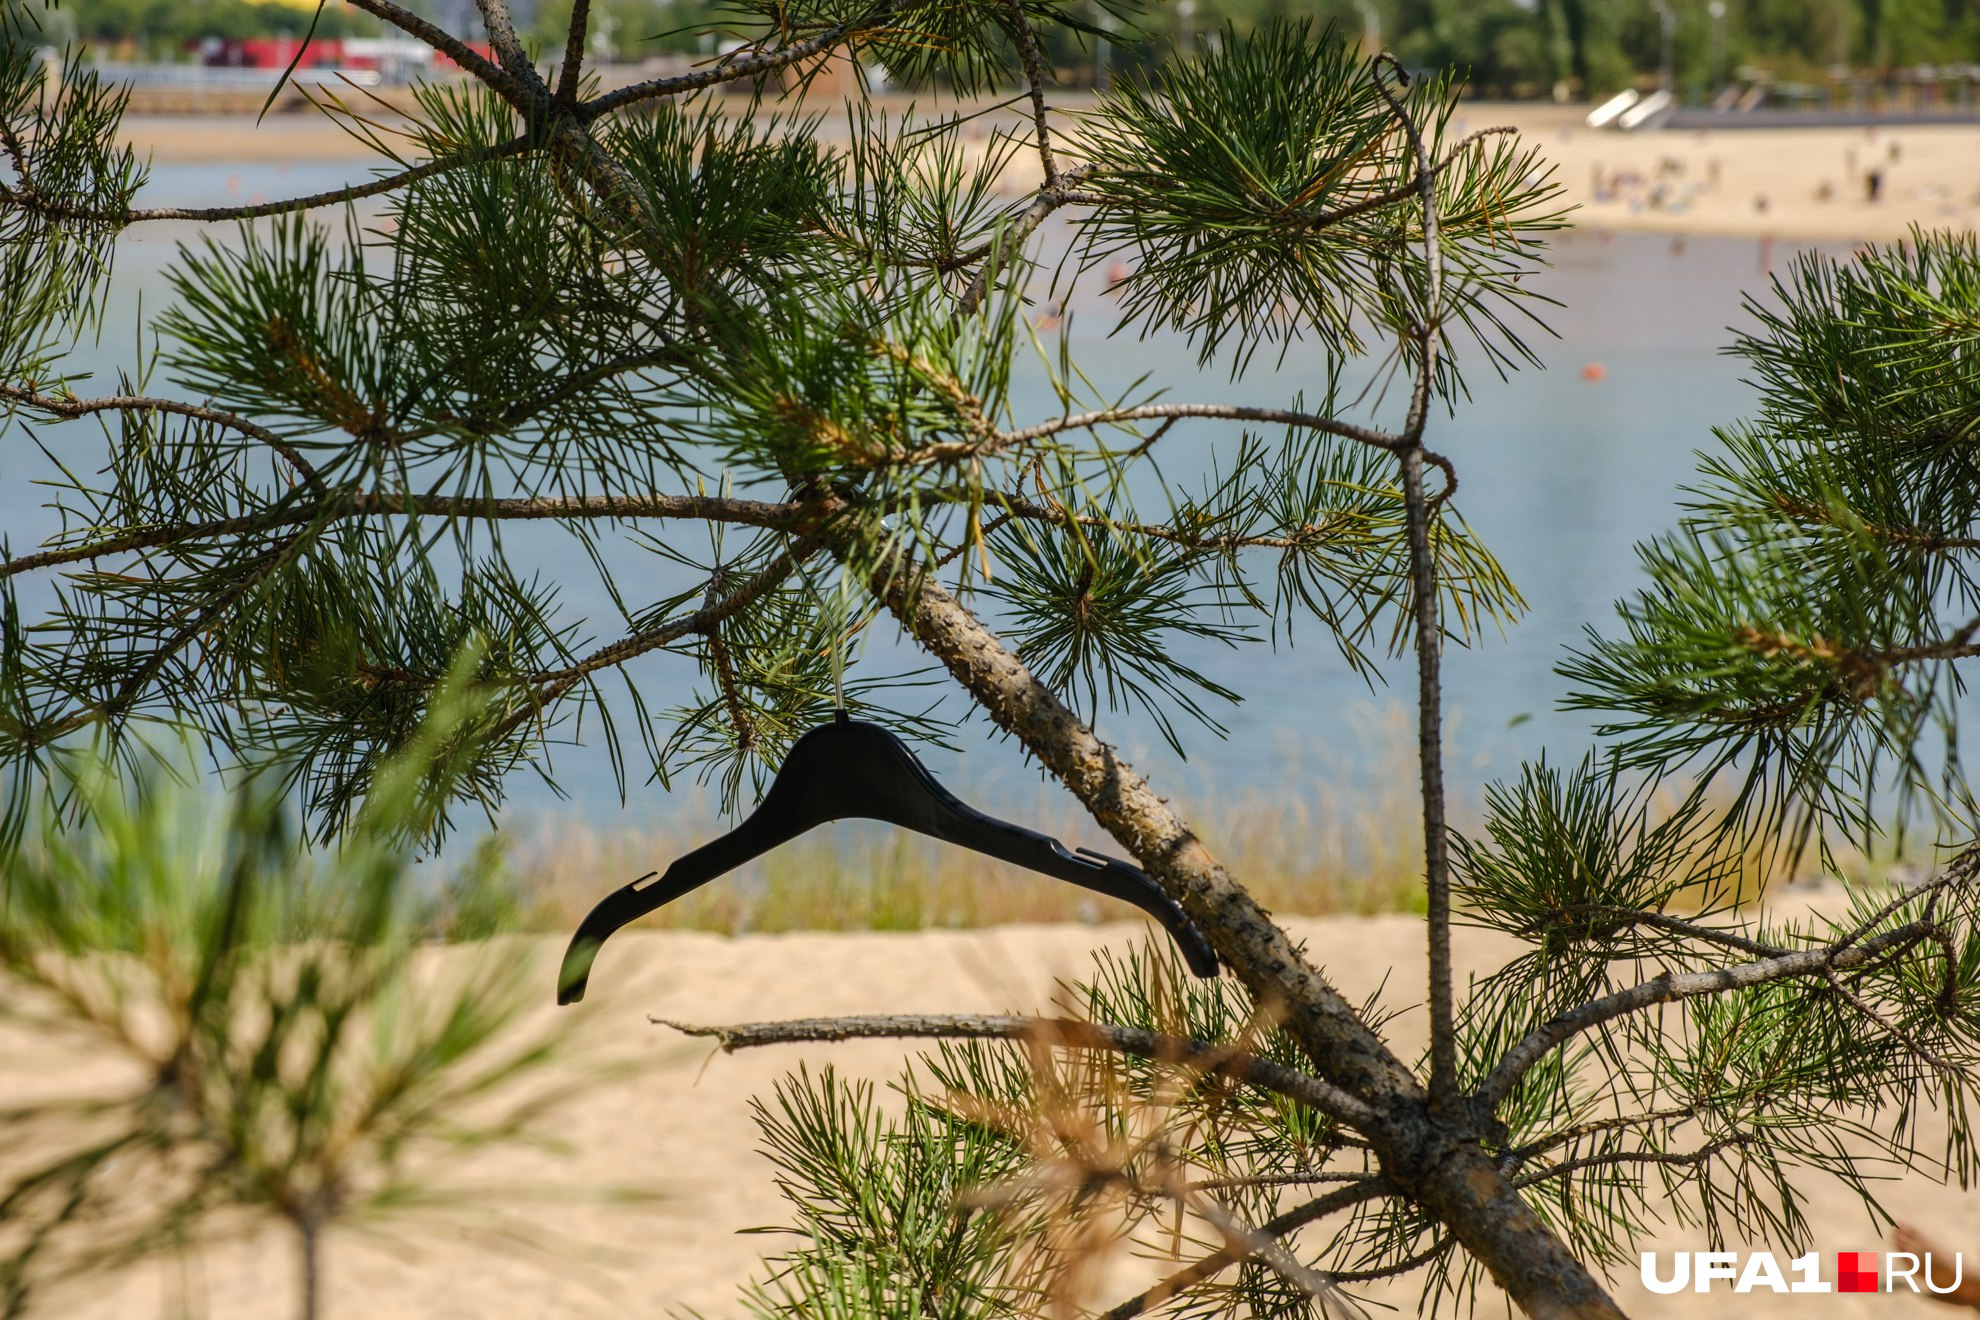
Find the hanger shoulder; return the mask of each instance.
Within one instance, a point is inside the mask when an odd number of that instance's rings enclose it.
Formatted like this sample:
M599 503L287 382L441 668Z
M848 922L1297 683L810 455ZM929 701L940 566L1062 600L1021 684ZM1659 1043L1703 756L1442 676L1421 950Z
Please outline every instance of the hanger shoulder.
M872 732L862 753L876 762L869 770L884 788L859 812L1134 905L1159 921L1175 940L1195 976L1207 978L1217 975L1217 956L1174 899L1142 871L1125 862L1090 853L1075 853L1051 836L989 815L967 804L946 789L897 736L876 726L854 725Z
M646 876L607 895L585 918L568 946L559 975L558 1003L569 1004L583 998L592 964L606 939L618 929L821 824L838 819L867 818L909 829L1132 904L1159 921L1175 940L1195 975L1216 976L1217 956L1174 899L1136 867L1101 855L1071 852L1055 838L971 808L942 785L897 735L882 727L840 717L805 734L794 744L759 806L732 830L675 860L663 874Z
M764 854L833 817L816 815L816 803L803 791L802 772L788 783L782 771L752 814L728 832L675 860L664 873L647 875L608 894L584 918L567 947L558 977L558 1003L571 1004L583 998L590 969L604 941L619 929Z

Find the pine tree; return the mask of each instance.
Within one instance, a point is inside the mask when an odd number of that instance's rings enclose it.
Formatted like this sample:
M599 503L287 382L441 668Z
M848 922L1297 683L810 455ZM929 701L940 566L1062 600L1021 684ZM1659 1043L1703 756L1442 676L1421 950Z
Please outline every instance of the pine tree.
M1952 841L1973 819L1956 758L1957 663L1973 655L1973 292L1980 265L1970 242L1926 237L1853 266L1805 262L1745 353L1767 388L1761 415L1731 432L1686 524L1643 552L1652 585L1565 667L1583 704L1612 713L1611 747L1570 770L1537 764L1494 792L1477 838L1449 830L1442 767L1441 653L1517 613L1519 596L1455 511L1456 469L1425 442L1464 397L1463 365L1518 369L1535 306L1522 284L1560 220L1542 161L1504 133L1452 134L1456 89L1297 25L1266 24L1119 83L1081 118L1056 116L1041 42L1093 34L1091 6L1042 0L834 0L749 7L750 40L694 73L602 91L581 71L588 7L578 0L561 60L541 73L498 0L480 0L493 60L388 0L350 3L450 55L467 79L426 88L403 140L339 103L325 107L401 163L362 188L248 207L142 209L143 167L116 143L120 96L74 66L51 100L23 54L0 77L0 394L26 422L104 421L108 466L59 465L68 530L1 567L0 737L16 830L89 747L141 763L157 720L196 730L224 764L275 759L319 832L337 834L465 655L476 711L435 757L434 788L493 810L508 778L579 729L667 777L697 766L738 794L830 707L849 636L897 626L1186 907L1229 969L1229 980L1188 988L1152 960L1100 970L1067 1020L900 1019L723 1027L728 1045L862 1034L982 1037L932 1057L903 1128L833 1079L795 1078L764 1116L810 1241L755 1301L778 1315L1032 1312L1057 1295L1102 1209L1145 1224L1167 1206L1216 1243L1198 1264L1120 1309L1298 1311L1356 1281L1419 1270L1429 1293L1492 1279L1533 1317L1619 1315L1595 1276L1662 1213L1799 1243L1798 1178L1830 1173L1864 1188L1866 1152L1961 1178L1979 1171L1960 1119L1975 1055L1974 854L1835 923L1760 927L1732 908L1747 850L1876 831L1870 788L1896 782L1901 815ZM1418 678L1431 1048L1414 1062L1386 1043L1379 1006L1351 1004L1096 729L1108 709L1147 708L1182 742L1228 693L1164 644L1298 623L1362 666L1407 653ZM1123 328L1184 334L1213 373L1306 339L1330 364L1306 395L1239 404L1096 396L1072 362L1049 355L1062 410L1026 419L1010 403L1029 300L1119 262ZM63 351L99 321L117 235L167 216L241 227L181 254L154 353L110 395L72 394ZM856 97L845 141L767 98L844 54L910 88L1021 88L1029 126L978 151L960 114L888 116ZM547 522L591 550L623 620L613 641L586 640L505 528ZM1200 489L1161 479L1164 441L1205 418L1248 427ZM1453 921L1502 929L1527 951L1480 983L1452 983ZM642 656L692 656L705 686L677 711L649 712ZM620 531L698 580L668 595L610 553ZM1356 363L1401 380L1377 426L1343 384ZM851 666L846 702L913 735L928 725L875 707L882 676ZM1915 1143L1925 1103L1954 1115L1942 1165ZM30 623L15 584L54 571L57 603ZM1038 184L1013 206L994 184L1020 158ZM1071 261L1044 260L1047 221L1071 226ZM1709 794L1730 775L1744 786L1727 812Z

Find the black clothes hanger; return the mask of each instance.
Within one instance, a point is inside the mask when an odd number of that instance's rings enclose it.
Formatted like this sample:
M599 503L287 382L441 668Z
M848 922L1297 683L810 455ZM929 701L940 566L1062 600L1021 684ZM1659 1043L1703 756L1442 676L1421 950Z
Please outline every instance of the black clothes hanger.
M662 875L643 877L605 897L584 919L568 947L559 975L558 1002L566 1005L582 998L593 961L606 938L621 927L819 825L845 818L870 818L909 829L1129 902L1158 920L1174 938L1193 974L1206 978L1217 975L1217 956L1178 905L1137 867L1081 849L1077 854L1047 835L985 815L961 802L939 783L898 736L879 726L851 721L842 709L834 721L807 732L795 743L757 809L731 832L674 861Z

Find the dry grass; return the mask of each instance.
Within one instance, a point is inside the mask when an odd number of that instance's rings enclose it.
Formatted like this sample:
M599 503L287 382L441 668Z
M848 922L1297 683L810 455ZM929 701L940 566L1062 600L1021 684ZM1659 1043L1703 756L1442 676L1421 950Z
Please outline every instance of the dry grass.
M725 933L969 928L1004 924L1116 920L1133 915L1131 908L1099 895L906 832L858 823L841 823L812 833L664 908L646 919L656 927ZM1375 750L1352 774L1345 766L1327 767L1323 777L1308 777L1289 766L1290 793L1194 801L1186 807L1214 853L1274 912L1313 916L1423 910L1421 830L1406 711L1364 716L1358 739ZM570 820L542 825L528 835L506 838L508 923L535 929L567 929L609 890L656 869L726 828L706 799L688 798L665 829L606 833ZM1036 809L1009 814L1066 842L1123 855L1073 804L1042 792Z
M1126 906L1076 887L901 831L846 823L808 836L665 907L648 919L659 927L724 933L961 928L1017 923L1110 920L1133 914ZM1203 829L1213 849L1273 911L1306 915L1420 910L1422 882L1415 823L1406 810L1387 816L1345 810L1331 792L1319 791L1294 802L1247 801L1211 817ZM706 830L603 833L569 824L511 845L512 887L524 926L568 927L608 890L664 865L722 827L704 815ZM1041 825L1064 840L1090 833L1068 819Z
M1367 915L1424 911L1421 826L1411 714L1401 706L1362 709L1353 721L1360 754L1352 764L1324 756L1309 768L1297 748L1282 751L1284 793L1247 792L1223 801L1211 793L1183 804L1210 848L1270 912L1293 916ZM654 928L722 933L939 929L1122 919L1133 910L1102 896L903 831L846 821L814 832L646 917ZM497 877L497 908L477 923L484 929L568 930L608 891L655 870L728 828L704 794L677 797L666 828L604 832L577 820L540 823L531 833L497 838L506 860ZM1772 886L1816 875L1816 859L1807 855L1790 871L1776 847L1756 842L1715 887L1679 896L1678 908L1726 902L1747 907ZM1042 790L1035 807L1009 814L1068 843L1123 855L1069 799ZM1905 858L1851 853L1836 859L1845 884L1880 883L1905 871ZM1478 806L1459 802L1452 811L1457 829L1475 832Z

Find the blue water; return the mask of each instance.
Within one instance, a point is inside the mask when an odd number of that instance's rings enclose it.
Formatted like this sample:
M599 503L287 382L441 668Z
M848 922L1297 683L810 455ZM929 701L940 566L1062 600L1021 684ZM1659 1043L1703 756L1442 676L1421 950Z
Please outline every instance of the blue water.
M1696 449L1712 444L1711 427L1738 419L1754 402L1736 361L1719 353L1743 321L1742 293L1764 287L1763 253L1752 240L1689 240L1581 232L1563 239L1533 286L1565 304L1548 315L1559 338L1534 340L1545 366L1500 382L1478 363L1470 402L1434 424L1431 445L1456 461L1463 482L1457 505L1531 602L1531 612L1505 635L1447 655L1446 688L1452 721L1449 762L1460 798L1545 748L1558 757L1577 757L1590 739L1587 719L1554 710L1563 687L1551 668L1587 622L1605 623L1615 599L1637 584L1631 544L1668 526ZM1147 716L1100 713L1099 728L1168 793L1188 800L1303 791L1306 781L1370 774L1394 749L1369 743L1370 712L1407 701L1415 681L1405 661L1388 664L1389 686L1370 688L1311 627L1296 648L1178 643L1181 657L1247 696L1244 704L1216 712L1230 732L1223 740L1185 721L1187 763L1166 747ZM1109 339L1110 320L1099 303L1076 304L1070 332L1074 355L1104 390L1146 375L1176 398L1283 403L1321 378L1316 351L1300 349L1234 383L1221 373L1202 374L1179 339ZM78 364L100 373L130 360L139 322L165 301L161 270L192 226L141 230L122 243L110 329L78 354ZM671 809L637 773L624 809L602 748L557 748L556 775L572 799L562 805L527 773L512 782L514 813L575 812L601 825ZM350 165L161 167L146 203L212 203L327 189L363 173ZM978 721L961 735L963 753L930 752L930 763L991 805L1037 799L1039 775ZM18 554L57 525L31 482L51 474L50 462L17 430L0 437L0 524ZM562 585L564 601L602 641L617 623L582 551L555 533L534 530L507 539ZM1176 429L1163 444L1170 476L1190 480L1235 433L1206 424ZM636 663L652 709L684 697L696 674L687 659L655 655ZM82 422L40 435L67 460L95 468L105 450L96 426ZM1020 420L1057 413L1034 371L1018 402ZM869 645L861 666L915 663L898 642L881 635ZM1582 378L1589 362L1603 364L1604 380Z

